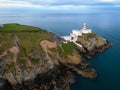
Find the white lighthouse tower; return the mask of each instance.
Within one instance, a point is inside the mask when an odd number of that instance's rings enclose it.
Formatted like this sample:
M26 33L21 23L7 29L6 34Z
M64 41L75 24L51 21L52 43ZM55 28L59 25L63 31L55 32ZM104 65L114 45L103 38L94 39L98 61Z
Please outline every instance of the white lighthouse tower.
M85 22L83 25L83 27L80 31L83 33L87 33L85 34L90 33L93 31L91 29L87 29L87 26Z
M87 28L86 23L83 24L83 29L86 30Z

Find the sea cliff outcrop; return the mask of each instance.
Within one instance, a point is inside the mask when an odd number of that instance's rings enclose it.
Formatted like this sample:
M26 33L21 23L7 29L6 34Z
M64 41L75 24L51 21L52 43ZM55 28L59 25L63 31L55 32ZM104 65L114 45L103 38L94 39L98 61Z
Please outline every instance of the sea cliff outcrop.
M103 38L94 32L86 34L83 34L81 37L80 35L77 41L77 43L81 44L83 47L82 48L78 48L81 54L85 57L89 58L96 53L101 52L105 49L109 47L110 45L111 47L111 43L107 40Z
M54 34L35 27L26 26L17 24L5 24L3 28L0 28L0 79L0 89L5 90L57 90L69 90L69 84L75 82L74 80L74 76L73 71L84 77L91 78L89 79L94 79L97 75L96 71L95 69L90 67L90 66L85 60L85 58L88 58L95 54L95 53L100 52L107 48L111 45L108 41L104 39L95 33L85 34L79 37L77 41L77 43L82 45L84 47L79 47L74 44L73 42L63 43L63 39L58 36ZM7 27L7 26L9 26L9 31ZM17 29L16 29L12 27L17 27Z

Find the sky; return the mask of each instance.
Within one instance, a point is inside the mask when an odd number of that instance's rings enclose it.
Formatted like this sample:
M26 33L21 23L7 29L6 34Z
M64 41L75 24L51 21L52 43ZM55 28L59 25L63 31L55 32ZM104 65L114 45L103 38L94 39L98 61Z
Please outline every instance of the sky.
M87 13L92 12L119 12L120 10L120 0L0 0L0 12L27 12L25 11L30 12L71 12L72 13L76 12L80 13L81 12Z

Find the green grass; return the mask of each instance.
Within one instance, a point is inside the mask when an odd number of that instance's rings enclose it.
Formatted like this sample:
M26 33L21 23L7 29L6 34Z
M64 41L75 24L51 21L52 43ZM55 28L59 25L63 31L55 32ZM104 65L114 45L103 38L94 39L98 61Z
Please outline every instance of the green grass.
M11 34L9 33L2 33L4 32L0 33L0 43L3 43L1 47L0 48L0 53L9 48L13 46L13 44L11 38Z
M58 49L59 55L63 57L68 56L66 55L71 55L72 54L74 49L75 49L76 45L72 42L67 42L69 43L62 43L61 45Z
M4 24L2 28L0 28L0 32L29 32L27 31L31 32L35 32L44 31L45 33L45 31L39 28L25 25L21 25L16 23L12 23L8 24Z
M31 63L33 64L37 64L40 60L38 58L34 59L36 58L30 58Z
M28 32L24 33L16 33L16 34L20 40L20 42L23 48L24 47L26 49L26 53L29 53L34 51L35 50L39 50L40 48L40 41L45 40L52 40L52 38L51 33L47 32L46 33L42 33L36 32L38 33L35 32L31 33Z
M82 37L86 40L89 38L93 37L97 34L93 33L89 33L85 34L82 34Z
M26 57L27 55L26 47L25 49L21 44L19 45L20 51L19 56L22 57Z

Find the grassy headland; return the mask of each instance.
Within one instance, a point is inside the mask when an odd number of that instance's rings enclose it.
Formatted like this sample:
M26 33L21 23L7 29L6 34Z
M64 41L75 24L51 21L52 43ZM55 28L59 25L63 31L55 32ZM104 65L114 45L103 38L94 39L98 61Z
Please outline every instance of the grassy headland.
M44 31L40 28L34 27L32 26L22 25L15 23L11 23L9 24L3 24L3 27L0 28L0 32L36 32L41 30Z
M41 40L45 40L46 39L51 41L52 39L52 33L46 31L40 28L30 26L17 24L18 23L13 23L11 24L4 24L3 27L0 28L0 42L4 42L1 48L0 47L0 52L1 52L12 46L13 46L13 41L12 43L11 37L12 35L16 35L20 40L19 40L21 45L25 47L23 48L25 48L27 53L32 52L32 51L37 49L38 51L40 48L39 43Z
M50 32L48 32L40 28L25 25L21 25L16 23L11 23L13 24L5 24L1 27L0 28L0 53L1 71L3 71L2 76L7 80L13 85L18 84L16 83L21 83L26 80L27 77L29 81L34 80L34 76L36 76L35 79L39 74L40 80L40 84L38 87L39 89L43 87L48 88L44 90L46 90L50 87L51 83L54 85L54 90L69 90L68 83L71 79L68 78L68 70L71 74L71 76L73 76L71 71L75 71L79 74L85 77L91 78L95 78L96 76L96 71L93 69L88 67L88 64L84 61L83 60L81 53L86 50L89 50L90 45L91 47L95 46L94 43L98 43L99 42L104 41L103 44L99 44L102 45L106 42L102 39L97 39L100 37L95 37L95 33L85 34L84 33L83 37L79 37L78 42L79 43L84 46L82 49L77 47L73 42L63 43L62 44L62 39L58 36ZM25 88L31 88L32 85L28 84L28 87L25 86ZM34 83L36 88L37 83ZM83 48L85 47L86 49ZM49 77L51 78L46 78ZM61 85L60 87L58 86ZM19 89L14 89L17 90Z

